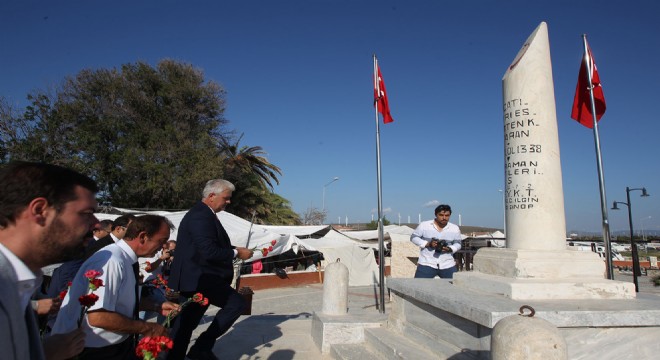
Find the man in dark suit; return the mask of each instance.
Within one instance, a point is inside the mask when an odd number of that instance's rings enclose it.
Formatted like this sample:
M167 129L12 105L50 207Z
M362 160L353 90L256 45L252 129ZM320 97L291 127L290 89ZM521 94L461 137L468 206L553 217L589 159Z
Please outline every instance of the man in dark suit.
M126 233L126 230L131 222L135 219L135 216L130 214L120 216L113 221L113 227L111 232L107 235L91 243L87 246L83 260L86 260L99 250L109 245L113 244L122 239L123 239Z
M233 259L246 259L252 258L253 251L246 248L232 246L228 235L217 217L216 213L222 211L230 202L231 196L235 188L230 182L220 179L208 181L203 191L203 198L189 210L180 223L177 238L176 255L170 269L169 286L180 293L182 297L189 298L199 291L209 299L209 303L221 308L217 313L212 323L206 331L201 334L188 353L188 357L193 360L217 359L212 350L216 340L229 329L242 313L247 303L231 286L233 275ZM168 353L168 360L183 360L194 328L196 328L208 307L192 304L185 308L175 321L172 331L174 346Z
M42 360L47 353L50 359L64 359L73 357L82 351L84 343L84 333L79 329L68 333L45 338L42 346L34 312L29 304L31 295L41 282L42 267L71 259L82 254L84 238L98 222L94 214L97 204L94 195L99 190L93 180L72 170L53 165L24 162L12 162L0 167L0 246L0 295L0 346L3 359L26 360Z
M101 220L98 225L94 227L93 232L93 240L95 241L100 239L101 238L106 236L111 233L114 227L113 226L113 220L107 219L103 220Z

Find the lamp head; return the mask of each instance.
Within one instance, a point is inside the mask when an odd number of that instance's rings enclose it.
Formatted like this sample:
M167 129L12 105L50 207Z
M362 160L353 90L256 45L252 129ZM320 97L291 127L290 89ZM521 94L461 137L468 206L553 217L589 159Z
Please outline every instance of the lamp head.
M644 188L646 187L642 188L642 192L641 197L646 197L650 196L647 192L646 188Z
M618 202L614 201L613 204L612 208L610 209L615 210L621 210L618 207Z

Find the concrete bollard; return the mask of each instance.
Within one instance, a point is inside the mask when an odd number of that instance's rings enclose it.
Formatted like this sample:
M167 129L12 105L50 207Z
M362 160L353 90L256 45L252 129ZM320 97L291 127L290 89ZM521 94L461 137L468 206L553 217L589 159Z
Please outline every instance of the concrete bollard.
M337 259L337 262L332 263L325 267L325 273L323 287L323 300L321 312L328 315L344 315L347 313L348 303L348 285L349 273L348 268Z
M491 335L491 360L564 360L568 358L567 351L567 345L563 337L555 326L548 321L538 318L533 318L534 310L528 306L524 306L519 309L522 314L524 309L531 309L531 315L514 315L505 318L499 321L495 326Z

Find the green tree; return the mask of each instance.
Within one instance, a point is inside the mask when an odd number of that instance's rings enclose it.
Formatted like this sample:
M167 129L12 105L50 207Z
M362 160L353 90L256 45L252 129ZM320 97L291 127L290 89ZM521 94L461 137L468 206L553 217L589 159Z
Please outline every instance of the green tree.
M378 228L378 222L375 220L373 220L367 224L366 225L366 229L369 230L377 230ZM384 216L383 217L383 226L385 226L390 225L390 221Z
M240 146L242 135L235 142L224 118L226 91L214 82L205 80L202 71L191 65L164 59L154 67L142 62L124 64L120 68L85 70L65 79L53 94L41 90L28 95L29 104L22 114L5 99L0 97L0 161L5 162L14 159L41 161L67 166L90 175L100 184L102 201L119 207L161 209L186 209L201 198L201 190L207 180L221 177L232 181L237 188L228 211L249 220L253 211L260 222L296 223L301 219L291 211L287 201L268 190L279 183L280 169L267 160L265 151L259 146Z
M224 136L220 149L224 173L224 178L230 181L237 187L232 197L232 202L227 209L238 216L248 219L255 213L256 222L270 224L279 223L280 220L295 223L301 221L295 213L282 208L283 213L289 216L278 219L274 214L282 207L282 197L272 195L273 182L279 184L278 175L282 174L280 168L268 161L266 152L259 146L240 146L243 134L234 141Z
M204 181L222 176L219 148L220 140L229 133L224 116L225 91L216 83L205 81L202 72L190 65L164 59L154 68L145 63L125 64L119 69L83 70L75 76L67 78L53 97L44 93L31 94L28 98L31 102L25 111L24 122L31 122L31 132L11 147L11 158L43 161L65 165L91 175L99 183L104 197L116 206L142 208L183 209L200 199Z
M242 134L234 143L230 143L225 137L221 149L222 154L225 158L224 162L225 166L225 174L226 178L234 180L247 174L254 174L262 185L273 188L272 180L279 185L279 180L276 176L282 174L280 168L270 163L266 157L267 153L259 146L240 146L240 142L244 134Z
M282 225L301 225L302 223L299 215L292 209L289 201L276 193L269 192L267 196L267 202L270 206L268 215L264 222L265 224Z

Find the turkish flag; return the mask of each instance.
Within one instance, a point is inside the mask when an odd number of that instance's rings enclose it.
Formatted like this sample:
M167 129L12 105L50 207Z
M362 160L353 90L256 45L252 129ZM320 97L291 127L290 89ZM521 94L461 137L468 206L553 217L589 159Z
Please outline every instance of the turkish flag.
M379 113L381 113L383 117L383 121L385 124L390 123L394 121L390 113L386 90L382 75L379 67L377 64L377 78L375 82L374 95L374 102L377 107Z
M590 83L593 90L593 92L597 121L601 119L606 109L606 105L604 95L596 65L589 46L587 43L587 52L584 57L580 67L579 74L571 115L571 117L586 127L593 128L593 117L590 96ZM591 79L589 79L589 66L592 70L592 74Z

